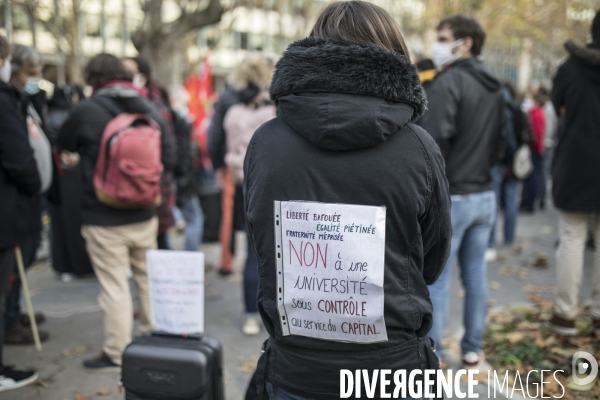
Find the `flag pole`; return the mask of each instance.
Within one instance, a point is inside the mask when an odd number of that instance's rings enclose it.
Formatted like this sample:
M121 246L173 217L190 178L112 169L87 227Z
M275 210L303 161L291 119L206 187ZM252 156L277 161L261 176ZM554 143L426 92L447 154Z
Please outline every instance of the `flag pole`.
M36 349L41 352L42 348L34 312L32 304L28 285L26 277L25 270L23 262L21 249L19 245L16 245L14 249L18 268L23 290L27 309L34 339Z

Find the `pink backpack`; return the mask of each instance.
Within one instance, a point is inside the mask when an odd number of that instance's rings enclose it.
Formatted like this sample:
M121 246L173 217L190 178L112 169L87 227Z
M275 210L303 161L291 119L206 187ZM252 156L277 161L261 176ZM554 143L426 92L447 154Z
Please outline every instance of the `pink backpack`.
M110 99L99 96L94 98L116 116L108 123L104 130L101 141L93 179L96 195L100 202L115 208L128 208L155 207L161 204L160 180L163 167L161 161L161 129L155 121L142 114L129 114L118 110Z

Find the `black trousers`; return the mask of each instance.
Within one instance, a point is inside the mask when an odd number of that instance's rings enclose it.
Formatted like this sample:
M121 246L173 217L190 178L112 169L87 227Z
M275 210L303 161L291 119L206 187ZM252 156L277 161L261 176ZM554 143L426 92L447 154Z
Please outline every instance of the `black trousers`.
M6 303L7 295L10 289L10 279L15 261L14 248L0 248L0 315L3 316L6 308ZM4 323L4 318L0 318L0 371L4 370L3 357L3 347L5 330Z

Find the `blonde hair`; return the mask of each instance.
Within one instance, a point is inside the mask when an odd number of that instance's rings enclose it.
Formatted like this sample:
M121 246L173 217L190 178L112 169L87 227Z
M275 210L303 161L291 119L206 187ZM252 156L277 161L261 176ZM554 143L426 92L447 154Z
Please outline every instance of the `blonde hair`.
M269 89L274 70L272 61L266 58L258 56L249 56L241 62L232 75L230 79L230 84L237 90L241 90L245 89L249 86L255 86L261 91Z

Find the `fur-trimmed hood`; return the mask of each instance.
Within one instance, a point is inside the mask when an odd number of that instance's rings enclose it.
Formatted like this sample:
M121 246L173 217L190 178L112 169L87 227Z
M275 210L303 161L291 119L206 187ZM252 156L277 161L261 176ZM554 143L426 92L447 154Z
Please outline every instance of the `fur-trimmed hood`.
M420 118L426 109L426 98L415 67L405 58L399 55L371 45L347 41L315 38L305 38L291 44L276 65L276 71L271 84L270 93L273 100L290 93L307 92L324 92L357 94L376 97L391 101L411 104L416 110L414 119Z
M589 47L584 47L579 45L575 42L572 39L564 43L565 48L572 56L577 58L593 66L598 67L600 66L600 48Z
M426 109L426 98L415 67L404 57L370 45L347 41L306 38L291 44L278 62L270 89L271 98L277 102L279 115L297 132L319 147L337 151L358 149L377 145L402 128L410 121L418 119Z

